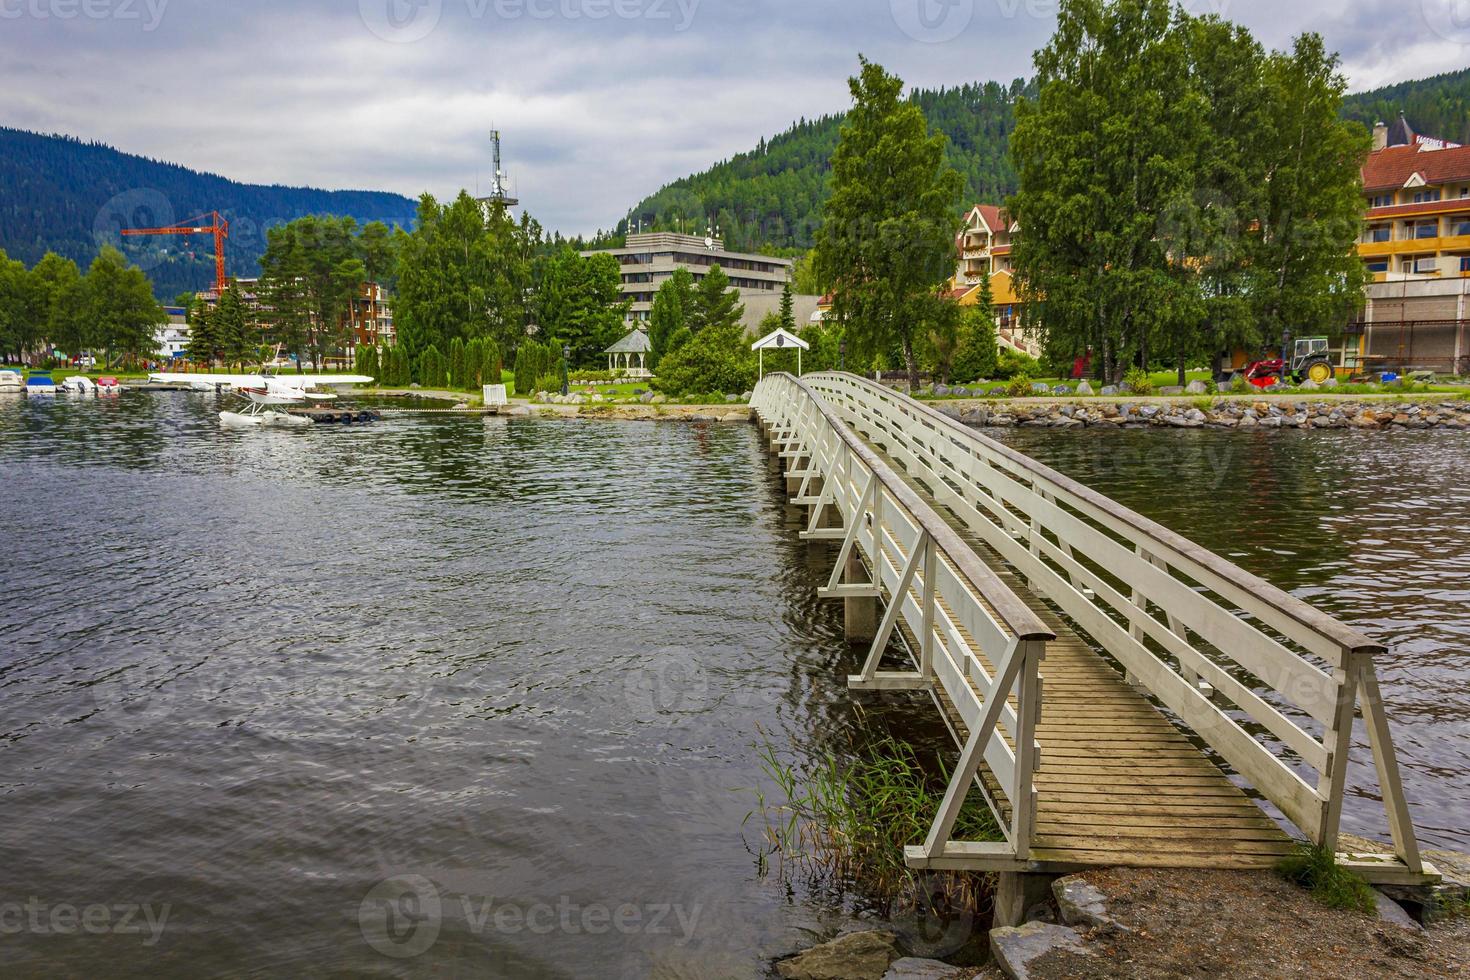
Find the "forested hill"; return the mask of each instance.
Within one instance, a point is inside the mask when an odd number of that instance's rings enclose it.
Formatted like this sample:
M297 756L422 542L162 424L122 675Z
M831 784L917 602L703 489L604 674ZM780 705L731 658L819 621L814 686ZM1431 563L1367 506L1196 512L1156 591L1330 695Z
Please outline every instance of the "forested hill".
M659 229L672 229L681 218L685 228L702 233L709 218L715 217L730 249L810 248L826 197L829 163L844 117L837 115L801 121L784 133L705 172L673 182L633 208L632 217ZM950 160L966 179L961 204L998 203L1015 189L1015 176L1008 157L1008 138L1014 127L1013 103L1018 94L1034 95L1034 86L1019 79L1007 86L992 82L947 89L914 91L909 97L923 108L930 123L950 137ZM1370 125L1378 120L1391 121L1402 110L1418 132L1470 145L1470 69L1348 96L1343 115Z
M11 257L32 265L49 249L85 265L98 253L99 238L116 243L118 227L144 227L182 222L214 210L220 211L232 225L226 249L229 274L248 277L259 274L257 260L265 248L263 228L309 214L349 215L363 223L374 220L410 226L417 202L396 194L361 191L327 191L308 188L241 184L226 178L122 152L101 144L0 127L0 247ZM206 235L186 239L171 236L120 239L126 254L147 269L159 298L171 301L180 291L201 289L213 281L212 243Z
M782 134L703 173L671 183L633 209L633 217L660 229L674 229L681 220L685 228L702 234L710 218L717 220L729 248L736 250L762 247L809 248L827 193L826 182L844 116L836 115L801 121ZM909 97L924 110L930 122L949 135L949 160L965 176L965 201L996 201L1014 190L1015 176L1007 154L1008 138L1014 126L1013 104L1017 95L1031 90L1020 79L1007 86L992 82L939 90L918 90Z
M1470 146L1470 68L1421 80L1410 81L1351 96L1346 100L1345 115L1371 128L1377 121L1392 122L1402 111L1418 133Z

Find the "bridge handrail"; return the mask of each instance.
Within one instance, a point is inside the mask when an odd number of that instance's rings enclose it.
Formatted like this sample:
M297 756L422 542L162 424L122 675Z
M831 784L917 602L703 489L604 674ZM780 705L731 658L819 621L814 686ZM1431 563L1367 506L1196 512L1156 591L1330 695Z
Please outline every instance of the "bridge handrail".
M988 602L1010 634L1021 639L1055 640L1055 634L1027 604L988 567L947 523L864 443L853 434L827 403L802 380L785 374L772 374L767 377L788 379L809 396L818 411L849 450L874 474L887 493L903 507L923 531L927 532L970 585Z
M1133 529L1138 533L1238 589L1242 595L1254 597L1275 608L1303 627L1330 639L1345 652L1386 653L1388 647L1323 612L1258 576L1218 556L1170 529L1118 503L1091 488L919 401L889 398L904 411L918 414L943 427L980 444L1038 480L1064 491ZM897 394L891 389L858 375L839 374L843 380L857 383L886 397Z
M885 615L873 638L861 672L848 680L858 690L919 690L946 694L969 734L924 852L928 858L943 859L958 847L998 848L1009 858L1028 854L1035 827L1036 728L1041 714L1040 664L1054 632L933 508L847 426L821 396L797 378L777 372L761 380L751 405L769 427L773 445L790 467L788 477L798 488L793 502L813 508L805 538L843 543L828 586L818 594L828 599L888 599ZM990 784L980 783L1007 840L1006 845L956 843L950 838L969 787L984 761L1011 810L1008 816ZM899 622L906 627L916 671L883 673L878 669ZM841 581L857 553L865 557L868 582ZM842 518L842 529L824 525L830 509Z
M969 528L1119 661L1135 684L1146 688L1205 739L1319 845L1336 847L1354 715L1361 702L1396 851L1411 870L1421 868L1372 660L1386 647L1188 540L1034 460L911 398L854 374L808 374L804 381L846 421L926 484L937 503L948 506ZM1214 700L1222 695L1319 775L1313 787ZM1321 725L1319 736L1255 691L1253 677ZM1326 664L1326 670L1265 630L1273 630ZM1212 650L1236 667L1229 670L1208 654Z

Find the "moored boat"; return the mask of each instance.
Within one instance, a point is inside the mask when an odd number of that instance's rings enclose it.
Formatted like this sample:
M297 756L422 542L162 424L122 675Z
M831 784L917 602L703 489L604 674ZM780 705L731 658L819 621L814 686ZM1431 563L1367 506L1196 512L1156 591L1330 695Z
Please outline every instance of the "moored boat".
M91 379L85 376L71 376L64 379L62 388L69 393L86 394L95 394L97 386Z
M96 383L97 390L99 395L108 394L119 394L122 389L119 379L111 376L103 376L98 379Z
M19 394L24 392L26 388L25 382L20 373L12 370L0 370L0 394Z
M53 380L49 375L41 374L32 374L26 379L26 391L28 395L43 396L56 394L57 388Z

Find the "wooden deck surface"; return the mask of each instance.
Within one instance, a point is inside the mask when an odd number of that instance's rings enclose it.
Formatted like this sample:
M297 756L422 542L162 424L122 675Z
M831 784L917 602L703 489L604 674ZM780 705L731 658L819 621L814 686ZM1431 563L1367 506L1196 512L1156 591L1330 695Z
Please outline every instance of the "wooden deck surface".
M1038 807L1032 859L1040 865L1061 870L1091 866L1187 867L1239 869L1270 868L1294 847L1286 833L1147 698L1040 598L943 506L933 508L1056 634L1043 664L1044 692L1037 739L1041 747L1041 765L1035 777ZM947 697L936 687L936 698L959 742L969 735ZM983 768L981 777L992 798L1009 819L1009 804L996 781ZM933 504L933 497L875 445L871 447L916 491ZM904 630L911 650L915 639Z

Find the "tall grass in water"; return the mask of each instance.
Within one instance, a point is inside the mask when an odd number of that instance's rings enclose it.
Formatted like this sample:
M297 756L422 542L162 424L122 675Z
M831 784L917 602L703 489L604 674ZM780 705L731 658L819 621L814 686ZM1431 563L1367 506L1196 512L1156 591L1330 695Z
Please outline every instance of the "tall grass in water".
M944 908L975 913L989 908L993 885L987 875L952 872L917 872L905 866L903 847L923 843L940 806L949 777L942 759L936 761L937 779L926 773L912 747L888 736L873 744L865 756L842 764L832 754L802 773L781 758L767 737L760 752L761 767L785 799L774 802L757 790L758 808L746 820L758 815L763 823L758 860L762 873L773 873L783 881L799 880L815 890L859 897L875 904L888 917L896 907ZM979 841L1003 839L996 821L982 798L976 793L961 811L954 838Z

